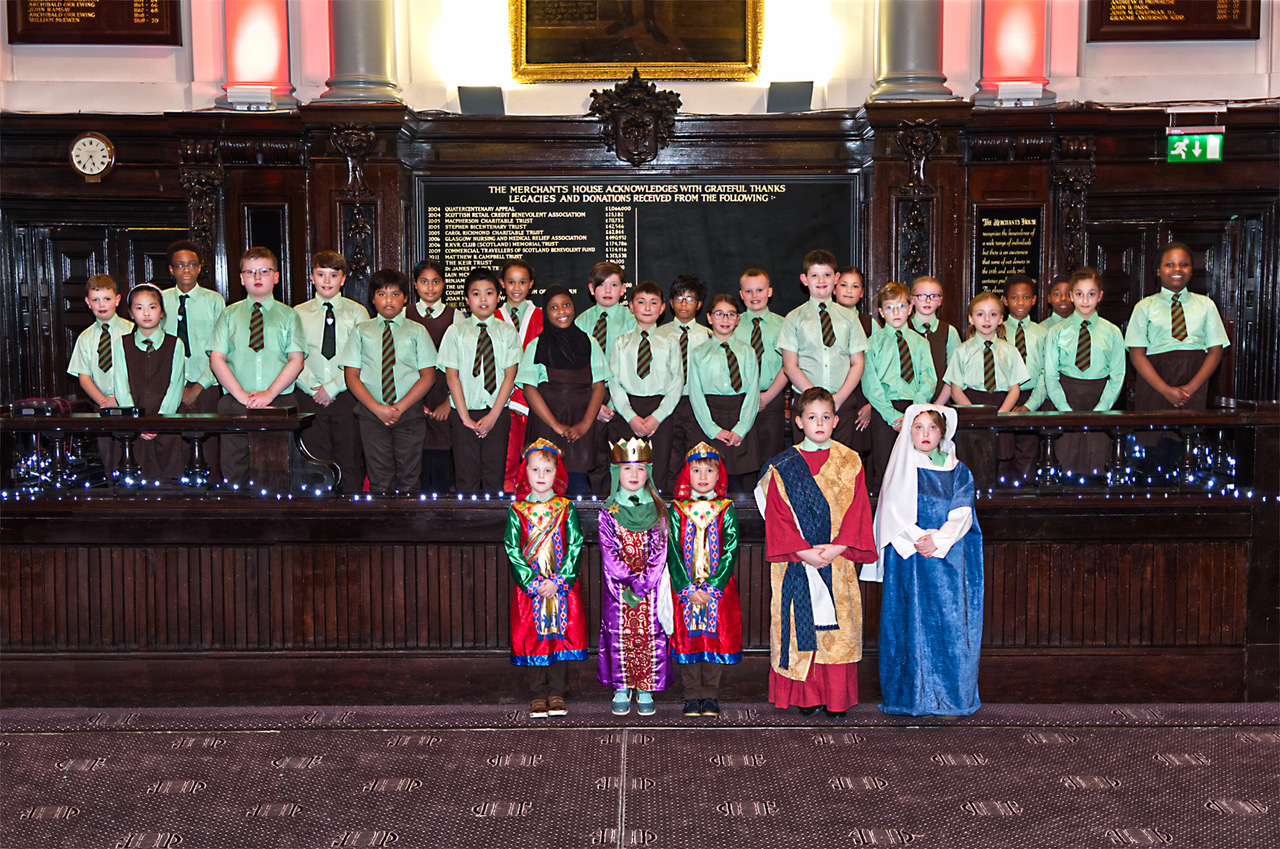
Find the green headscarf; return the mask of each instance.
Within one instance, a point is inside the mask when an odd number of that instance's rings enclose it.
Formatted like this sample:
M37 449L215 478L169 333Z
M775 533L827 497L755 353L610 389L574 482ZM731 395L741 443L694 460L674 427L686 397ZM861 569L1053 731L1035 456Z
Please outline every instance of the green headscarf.
M633 532L644 532L653 528L659 521L658 512L647 485L633 494L620 487L620 464L612 463L610 467L611 479L611 495L605 503L605 507L619 524L626 529ZM647 479L652 480L652 463L645 464Z

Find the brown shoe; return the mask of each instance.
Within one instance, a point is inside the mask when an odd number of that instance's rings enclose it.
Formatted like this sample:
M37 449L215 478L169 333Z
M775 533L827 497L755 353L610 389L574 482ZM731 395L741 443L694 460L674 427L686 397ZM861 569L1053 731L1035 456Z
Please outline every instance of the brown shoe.
M541 699L534 699L531 703L529 714L529 718L546 718L548 715L548 704L547 700Z
M559 696L551 696L548 701L549 707L549 716L562 716L567 715L567 709L563 698Z

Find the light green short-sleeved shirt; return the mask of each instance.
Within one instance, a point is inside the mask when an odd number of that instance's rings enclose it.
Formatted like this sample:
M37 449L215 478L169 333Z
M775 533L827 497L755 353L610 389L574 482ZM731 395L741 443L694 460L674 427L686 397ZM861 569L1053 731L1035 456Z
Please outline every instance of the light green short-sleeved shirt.
M753 329L758 319L763 347L763 355L758 362L759 382L759 392L765 392L770 388L782 368L782 357L777 344L784 318L770 311L766 310L758 314L748 311L743 314L733 336L750 348Z
M120 406L134 406L135 402L129 382L128 364L124 357L126 345L133 345L140 351L145 350L144 337L141 332L136 330L132 333L113 339L113 382L114 394ZM176 348L166 389L158 410L144 410L147 414L170 415L176 413L181 402L186 383L185 377L183 345L176 339ZM152 335L151 339L156 349L163 345L166 335L162 330Z
M98 368L98 350L103 324L96 321L78 335L67 370L68 374L78 377L83 374L88 374L95 385L106 395L111 396L114 385L114 370L115 360L113 355L112 370L105 372ZM132 322L114 314L107 323L107 329L113 343L118 336L122 336L132 332L134 326Z
M1135 306L1124 337L1127 347L1144 347L1148 356L1174 351L1203 351L1215 346L1227 347L1230 343L1217 307L1212 299L1184 289L1179 300L1182 304L1188 337L1184 340L1174 339L1172 332L1172 300L1174 293L1162 287L1156 294L1144 298Z
M390 320L395 358L393 373L396 401L405 396L420 378L422 369L433 368L437 365L437 352L428 332L419 323L409 320L402 310L395 318ZM361 382L377 402L384 403L381 380L383 348L383 332L388 320L380 316L357 323L348 335L344 346L332 363L337 369L359 368Z
M664 396L652 416L661 423L671 414L681 397L683 390L678 343L666 335L658 334L656 329L647 332L651 356L650 374L641 378L636 370L643 330L638 327L619 336L609 358L611 376L608 383L612 405L617 413L628 422L637 415L630 402L629 396L640 397Z
M162 291L162 301L165 314L162 327L165 333L178 337L180 308L183 304L181 298L185 294L185 317L190 348L189 355L184 355L185 380L189 383L196 383L206 388L216 383L208 362L207 345L214 325L225 308L225 302L221 295L215 291L197 285L188 293L182 293L176 286Z
M705 399L706 395L735 395L728 366L728 357L721 341L713 336L696 350L690 366L689 395L695 418L706 436L711 439L721 430L712 417ZM759 383L759 373L754 353L748 345L731 336L727 343L738 361L740 382L742 387L743 401L736 425L728 429L740 436L745 437L753 425L760 406L760 398L754 389Z
M272 298L262 302L264 348L255 352L250 346L250 335L252 308L255 302L246 298L227 307L215 323L208 344L207 354L217 351L224 355L231 372L247 393L267 390L288 363L289 353L306 353L306 341L299 318L292 308Z
M347 344L347 340L358 324L371 319L367 309L354 301L338 296L327 302L317 296L294 308L301 321L307 344L307 355L304 366L295 383L296 388L310 396L315 395L317 385L322 386L331 398L346 390L345 377L339 360ZM335 352L332 361L323 357L322 350L327 311L325 304L332 303L334 316Z
M779 350L797 353L799 369L811 383L835 393L842 387L851 365L850 356L867 351L868 340L855 314L831 301L820 302L811 299L787 315L780 329L777 343ZM830 347L823 346L820 312L823 305L827 307L835 337L835 343Z
M891 405L893 400L909 399L914 403L929 403L936 394L937 375L934 369L928 341L905 326L900 330L909 350L914 380L908 383L901 378L902 369L897 341L898 330L886 324L871 335L861 385L865 396L876 412L890 425L902 415Z
M542 337L538 336L534 338L524 350L522 354L516 379L516 385L532 384L535 386L547 382L547 369L544 365L535 361L538 344ZM589 337L590 352L590 366L593 382L606 381L612 376L610 368L596 340Z
M1010 317L1005 320L1006 341L1016 347L1016 335L1021 323L1027 351L1024 363L1030 377L1019 388L1032 392L1025 405L1028 411L1036 411L1045 399L1044 364L1044 347L1048 338L1048 332L1029 319L1019 320Z
M1112 409L1123 386L1127 362L1127 350L1119 329L1112 323L1095 314L1089 319L1090 365L1086 370L1077 369L1075 364L1080 337L1080 325L1085 319L1077 312L1051 330L1045 349L1044 379L1047 395L1059 411L1072 410L1059 379L1061 375L1082 379L1108 379L1102 395L1094 410L1103 411Z
M491 409L503 382L505 369L519 364L522 351L518 336L510 324L492 316L484 322L493 344L495 358L496 378L494 390L491 392L485 388L483 369L480 374L473 374L481 322L473 314L460 323L453 324L446 330L438 352L437 367L443 369L456 368L465 401L469 410ZM451 408L455 404L450 393Z
M985 390L984 367L984 340L976 334L959 346L949 359L944 379L947 383L960 385L964 389ZM1008 342L997 337L992 340L996 371L997 392L1005 392L1014 384L1020 385L1029 379L1029 374L1016 348Z
M634 316L624 304L619 303L605 309L596 304L589 308L575 318L574 324L593 337L594 328L601 314L604 313L606 317L606 339L604 347L606 358L611 354L616 339L623 333L635 328L637 324Z
M695 350L712 336L710 329L693 321L683 324L677 320L658 327L656 332L670 339L677 348L677 361L679 361L679 348L680 340L687 330L688 343L687 348L688 356L679 371L683 382L681 395L688 396L688 384L687 377Z

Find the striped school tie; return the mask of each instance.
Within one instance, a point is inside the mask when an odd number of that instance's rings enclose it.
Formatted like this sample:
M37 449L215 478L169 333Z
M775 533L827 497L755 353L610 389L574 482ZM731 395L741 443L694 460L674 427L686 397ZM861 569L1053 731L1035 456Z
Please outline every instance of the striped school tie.
M190 358L191 354L188 332L186 303L190 296L185 294L179 294L179 306L177 314L177 336L182 343L184 348L186 358Z
M255 302L252 307L250 323L250 336L249 347L255 351L262 351L265 346L264 339L264 322L261 305L260 303Z
M520 322L518 308L513 305L510 310L511 320L514 327L518 332L520 328Z
M388 320L384 322L382 337L381 381L383 404L395 404L396 396L394 374L394 368L396 361L395 343L392 331L392 321Z
M143 338L143 349L145 353L151 353L154 349L154 344L150 338Z
M923 323L921 327L921 333L926 339L930 339L932 331L931 325L928 323Z
M100 371L106 372L112 369L113 362L112 357L110 332L108 328L108 324L104 322L101 327L101 332L98 345L98 367Z
M1171 308L1171 331L1174 338L1181 341L1186 340L1188 335L1185 315L1184 310L1179 300L1182 293L1180 292L1173 296Z
M819 306L819 317L821 328L823 346L830 349L836 342L832 321L826 303L821 303Z
M592 334L601 348L602 352L606 350L607 334L607 315L603 311L598 318L593 329Z
M687 387L688 375L688 326L681 326L681 336L679 341L682 367L682 379Z
M1025 362L1027 358L1026 340L1023 321L1018 321L1015 337L1015 344L1021 356Z
M742 383L740 370L738 361L736 356L731 349L728 343L724 342L722 346L726 354L727 366L731 385L734 393L740 393L742 390Z
M750 343L752 348L756 355L758 365L762 364L764 350L761 326L762 318L758 317L753 317Z
M493 342L485 323L480 323L477 341L475 361L473 365L473 376L480 376L483 371L485 391L492 394L496 389L496 366Z
M1090 368L1091 360L1091 337L1088 329L1088 321L1082 321L1080 327L1077 343L1077 348L1075 362L1075 366L1078 371L1085 372Z
M997 392L995 361L992 341L985 341L984 346L983 362L984 364L984 387L987 392Z
M637 375L642 379L647 378L651 370L652 356L651 345L648 331L641 331L638 351L637 364Z
M321 351L322 356L326 359L332 359L336 353L336 321L333 308L332 303L325 303L326 313L324 320L324 328Z
M914 383L915 377L914 368L909 348L902 331L898 330L896 333L898 350L900 365L900 374L903 381L908 384Z

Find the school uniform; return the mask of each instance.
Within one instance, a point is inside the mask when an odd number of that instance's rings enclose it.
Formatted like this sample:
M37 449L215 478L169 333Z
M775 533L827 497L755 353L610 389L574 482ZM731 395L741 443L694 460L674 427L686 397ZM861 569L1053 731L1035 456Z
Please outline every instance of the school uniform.
M427 414L424 419L424 438L420 484L422 492L443 493L453 489L453 467L451 445L451 430L448 420L438 421ZM405 308L405 317L425 327L438 353L447 327L464 321L464 313L439 301L429 305L420 299ZM449 392L443 371L438 371L437 378L423 400L424 413L438 408L449 401Z
M1175 293L1162 287L1159 291L1141 300L1135 306L1125 333L1125 343L1129 348L1143 347L1148 360L1161 379L1170 386L1183 386L1194 377L1203 363L1209 348L1216 346L1228 347L1230 342L1217 307L1212 299L1185 289L1176 298L1182 316L1181 327L1174 329ZM1156 467L1173 459L1182 440L1173 430L1138 433L1137 442L1149 449L1164 441L1163 449L1149 458ZM1175 408L1139 374L1134 384L1134 410L1166 410ZM1181 409L1201 410L1206 408L1209 381L1205 381Z
M97 388L110 398L114 386L112 345L114 338L132 332L133 323L114 313L107 322L96 321L79 334L73 348L67 371L68 374L78 378L81 374L87 374ZM108 436L96 438L101 459L107 474L111 475L119 458L118 450L114 446L114 439Z
M380 316L360 322L351 331L339 360L340 368L360 368L360 381L377 403L395 404L408 393L421 377L421 370L436 368L437 351L424 327L406 317L403 311L391 320ZM371 493L378 494L414 492L419 484L425 415L421 404L411 405L394 425L387 426L366 405L358 404L354 416L358 424ZM386 342L390 330L390 351ZM384 380L389 368L390 382Z
M872 440L871 462L867 464L869 485L877 491L898 434L892 425L912 403L929 403L937 394L937 380L928 343L923 337L907 328L897 329L887 326L870 337L861 384L864 393L873 410L868 430Z
M301 439L308 451L317 459L334 462L339 466L341 487L348 493L360 491L363 486L364 468L360 434L355 415L360 405L346 388L345 375L338 359L356 325L369 319L368 309L340 295L326 301L318 296L294 308L302 324L307 344L307 357L295 385L299 412L313 414L312 424L301 432ZM322 388L333 401L326 406L314 401L318 388Z
M637 323L629 308L621 302L607 308L595 304L575 317L574 324L592 336L601 347L608 361L617 339L624 333L636 328ZM596 428L597 449L602 462L589 473L590 486L593 492L606 492L610 487L608 464L609 449L607 444L608 428Z
M748 437L759 410L759 373L753 350L732 336L725 342L713 336L691 355L689 379L689 398L693 414L701 432L682 448L685 453L696 444L705 440L717 450L729 475L743 475L757 471L762 463L755 441ZM731 447L715 437L722 428L744 438L740 445Z
M956 348L949 362L943 379L949 384L959 385L973 404L989 405L997 408L1003 403L1009 387L1023 384L1030 376L1016 348L1005 340L995 337L988 343L976 334ZM958 433L956 445L961 459L970 467L981 486L994 486L999 471L998 462L1012 459L1012 443L1007 440L1002 444L996 439L994 446L987 434L979 431L968 430ZM994 379L988 384L985 373L986 352L989 344L995 366Z
M1049 315L1044 321L1040 323L1041 328L1047 331L1051 330L1066 319L1055 312L1051 311Z
M759 393L767 392L782 369L782 357L777 345L777 340L784 318L766 309L758 313L744 312L733 337L750 347L756 360L759 377ZM785 448L786 404L788 390L784 387L766 407L759 411L749 437L753 442L761 463L781 452Z
M685 446L690 446L701 440L701 430L695 418L689 400L689 380L690 366L694 352L711 338L711 329L694 321L686 323L674 320L657 328L656 333L668 338L677 346L682 384L681 396L671 416L672 426L672 452L668 461L666 478L658 481L659 487L664 491L673 491L676 477L683 464Z
M590 403L595 383L609 381L611 372L602 350L588 333L589 355L585 368L551 368L537 360L541 336L524 349L516 379L516 386L531 385L536 388L552 415L562 424L569 426L581 421ZM603 462L599 456L597 446L600 441L596 432L605 428L594 416L587 432L578 440L569 443L531 410L527 427L526 437L529 444L543 438L559 448L567 474L586 474Z
M1059 410L1079 410L1104 411L1112 409L1123 387L1127 360L1123 337L1116 325L1095 314L1087 319L1076 313L1056 326L1049 336L1045 349L1045 384L1050 402ZM1111 439L1104 433L1069 432L1060 437L1056 444L1058 462L1063 470L1082 472L1104 470L1111 448ZM1083 334L1088 334L1088 343L1083 342Z
M523 446L530 440L526 440L527 419L529 412L520 380L518 379L507 406L512 413L504 473L504 491L515 491L517 471L522 461ZM527 300L517 306L507 301L495 311L495 317L510 324L517 333L522 349L526 349L542 330L543 322L543 311Z
M850 359L853 354L866 352L869 342L860 323L850 311L829 300L821 302L811 299L787 315L779 332L778 349L797 353L799 369L813 385L826 389L834 395L842 386L851 367ZM865 400L855 390L835 412L839 418L832 438L848 447L859 444L865 453L870 446L856 428L856 417ZM797 428L796 442L803 438Z
M923 337L929 344L935 372L939 376L945 375L951 356L961 343L960 335L955 327L943 320L938 315L929 316L927 321L923 321L921 316L914 314L908 318L908 326ZM939 384L938 392L943 388Z
M181 344L177 338L159 331L146 338L140 332L136 331L113 339L112 390L120 406L138 406L148 415L172 415L178 411L185 385L184 357ZM171 481L178 479L185 469L185 452L182 437L177 434L157 434L152 440L135 439L133 446L135 459L145 479Z
M1017 349L1028 371L1029 379L1021 384L1017 404L1026 408L1030 412L1053 409L1052 405L1046 405L1044 374L1044 349L1049 333L1029 319L1018 320L1010 316L1004 322L1006 340ZM1039 451L1039 437L1035 434L1017 433L1002 433L999 438L1004 445L1001 452L1002 456L1008 455L1008 459L1001 461L999 474L1009 481L1028 477L1034 467Z
M491 317L482 322L473 315L447 329L438 353L437 366L442 369L455 369L470 416L474 421L488 414L493 407L504 380L504 371L520 362L521 351L519 339L511 325ZM496 492L502 488L511 414L503 407L492 431L483 439L464 425L451 395L450 421L456 489L463 493ZM479 344L482 334L487 335L492 345L494 367L492 372L487 370Z
M209 365L207 343L215 323L225 308L225 301L220 293L198 285L185 294L175 286L162 291L162 302L165 315L161 327L164 332L177 338L181 347L187 386L200 385L201 392L190 405L180 404L177 412L215 414L222 392ZM205 441L204 453L211 480L221 480L219 439Z
M637 327L617 337L609 358L610 376L608 381L609 399L616 415L606 424L607 442L611 444L636 437L630 426L631 418L652 416L659 421L659 427L648 439L652 445L653 479L660 484L666 479L672 453L672 423L670 418L683 394L680 353L677 341L668 336ZM648 348L648 364L641 375L641 346Z
M299 317L290 307L272 298L259 303L247 298L228 306L218 318L211 333L206 353L217 351L225 356L228 368L246 392L267 390L288 363L290 353L306 354L306 340ZM249 482L250 438L248 434L229 434L220 435L223 479L230 485L243 486ZM219 402L217 412L225 416L245 415L246 408L230 394L224 394ZM262 348L253 350L252 328L255 306L262 314ZM273 407L296 407L291 385L272 402Z

